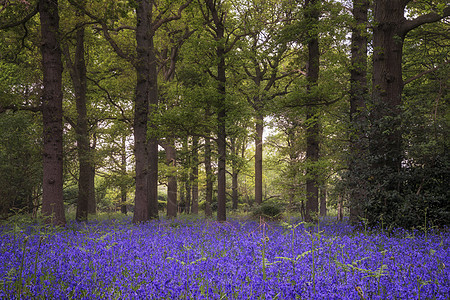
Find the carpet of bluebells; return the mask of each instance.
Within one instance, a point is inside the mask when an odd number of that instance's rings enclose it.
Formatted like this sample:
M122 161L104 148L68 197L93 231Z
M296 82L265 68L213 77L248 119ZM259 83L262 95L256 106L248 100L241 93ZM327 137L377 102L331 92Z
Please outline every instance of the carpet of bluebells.
M223 223L209 221L171 221L163 220L135 226L129 222L98 222L86 224L71 223L64 229L7 227L0 228L0 299L450 299L450 234L449 230L431 231L392 231L388 233L357 231L345 223L326 223L311 228L301 223L282 224L250 221L245 222L231 221Z

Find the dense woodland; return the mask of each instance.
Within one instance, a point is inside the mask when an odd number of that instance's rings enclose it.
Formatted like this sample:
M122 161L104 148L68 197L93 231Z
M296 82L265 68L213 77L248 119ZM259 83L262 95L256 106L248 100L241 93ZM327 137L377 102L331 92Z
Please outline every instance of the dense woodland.
M3 220L17 213L45 216L53 225L64 225L68 212L75 211L76 221L85 221L98 211L118 210L133 213L133 222L140 223L165 215L174 219L179 214L204 214L224 222L232 209L242 212L298 212L307 222L327 214L328 208L349 216L351 222L366 222L371 225L411 227L426 224L439 226L450 224L450 198L448 186L450 172L449 135L449 64L450 8L447 1L403 0L246 0L96 0L0 0L0 213Z

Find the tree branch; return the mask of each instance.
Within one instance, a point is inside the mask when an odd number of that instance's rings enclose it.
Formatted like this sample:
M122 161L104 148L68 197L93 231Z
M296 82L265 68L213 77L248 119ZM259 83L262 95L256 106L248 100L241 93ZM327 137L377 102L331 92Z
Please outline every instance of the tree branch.
M427 74L435 71L442 67L444 65L448 64L449 62L450 61L446 61L442 66L437 66L431 69L426 70L416 75L405 80L403 83L404 86L409 83Z
M38 10L38 5L36 5L32 11L26 16L23 19L16 22L10 24L2 25L0 26L0 30L4 30L10 28L15 27L17 26L25 23L30 19L37 14Z
M165 17L167 18L162 18L161 16L163 13L157 16L156 21L152 24L152 28L155 33L157 29L165 23L175 20L177 20L181 18L181 14L184 9L188 6L190 5L190 3L194 0L187 0L184 4L180 6L178 10L176 15Z
M3 113L7 111L7 110L11 110L15 112L20 110L25 111L37 112L41 112L42 111L42 107L40 106L26 106L18 105L20 106L12 105L8 105L4 106L0 104L0 113Z
M422 15L412 20L409 20L403 23L402 27L400 28L400 32L401 36L405 36L408 32L424 24L428 23L432 23L440 20L446 17L450 16L450 5L444 9L444 10L442 15L439 14L435 12L427 13L429 14Z

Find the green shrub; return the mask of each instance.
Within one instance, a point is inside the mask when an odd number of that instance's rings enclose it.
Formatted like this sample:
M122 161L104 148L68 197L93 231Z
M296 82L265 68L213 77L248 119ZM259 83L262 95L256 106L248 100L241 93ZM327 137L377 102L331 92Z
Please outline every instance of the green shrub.
M273 221L276 220L280 220L282 216L282 212L280 208L274 204L269 203L265 203L260 206L255 207L252 213L252 216L259 219L261 217L265 219L265 220L269 220Z

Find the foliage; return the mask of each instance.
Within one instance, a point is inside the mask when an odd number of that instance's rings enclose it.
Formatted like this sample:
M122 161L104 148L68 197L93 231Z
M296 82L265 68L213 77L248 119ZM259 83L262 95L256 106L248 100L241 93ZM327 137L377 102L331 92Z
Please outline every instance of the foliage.
M40 159L40 150L41 146L40 133L40 127L36 125L36 116L29 112L9 113L0 114L0 215L4 217L18 210L23 212L30 213L38 209L38 203L37 198L40 193L42 165Z
M270 221L280 220L282 217L282 211L277 204L273 203L263 203L262 205L254 207L252 212L252 216L256 219L262 218L263 219Z

